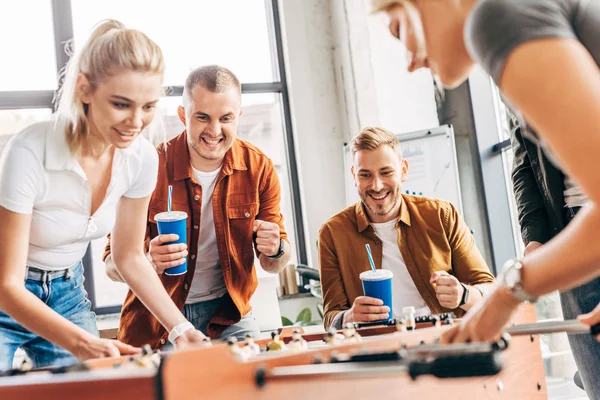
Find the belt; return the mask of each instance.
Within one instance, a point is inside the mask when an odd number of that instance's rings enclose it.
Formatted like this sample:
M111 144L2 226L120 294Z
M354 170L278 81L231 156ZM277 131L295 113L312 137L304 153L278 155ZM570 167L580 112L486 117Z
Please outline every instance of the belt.
M47 282L55 279L64 277L66 279L70 279L74 274L75 270L79 267L80 263L75 264L75 265L65 269L57 270L44 270L33 267L27 266L26 275L25 273L26 279L44 282Z

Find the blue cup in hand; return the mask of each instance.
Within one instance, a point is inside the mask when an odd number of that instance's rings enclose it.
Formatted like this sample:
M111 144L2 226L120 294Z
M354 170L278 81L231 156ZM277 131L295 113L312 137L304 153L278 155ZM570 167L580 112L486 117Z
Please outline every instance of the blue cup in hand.
M169 212L163 212L156 215L155 220L157 223L158 231L160 235L169 234L175 234L179 237L176 241L164 243L163 245L176 244L182 243L187 245L187 220L188 216L186 212L180 211L173 211ZM187 257L185 257L185 262L181 265L165 269L164 272L165 275L179 275L187 273Z
M392 318L393 313L392 306L392 281L393 275L392 271L383 269L374 270L369 270L361 273L360 276L362 283L364 295L370 297L380 299L383 301L383 305L389 307L388 320Z

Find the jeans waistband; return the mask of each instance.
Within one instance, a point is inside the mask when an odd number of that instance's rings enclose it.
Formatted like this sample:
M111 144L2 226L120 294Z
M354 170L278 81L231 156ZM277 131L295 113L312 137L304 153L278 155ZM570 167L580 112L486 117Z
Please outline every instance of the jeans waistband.
M70 267L64 269L58 270L44 270L33 267L27 266L26 269L26 279L44 282L47 282L55 279L64 277L66 279L70 279L75 273L77 268L81 267L81 262L79 262L74 265Z

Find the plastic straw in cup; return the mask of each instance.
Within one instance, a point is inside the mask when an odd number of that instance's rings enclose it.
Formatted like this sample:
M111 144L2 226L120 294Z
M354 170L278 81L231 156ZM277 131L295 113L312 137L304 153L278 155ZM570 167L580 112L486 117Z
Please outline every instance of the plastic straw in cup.
M170 213L172 209L172 187L170 184L168 187L168 213Z
M368 244L365 245L367 251L368 257L371 267L374 272L376 271L376 268L373 259L370 247L370 245Z

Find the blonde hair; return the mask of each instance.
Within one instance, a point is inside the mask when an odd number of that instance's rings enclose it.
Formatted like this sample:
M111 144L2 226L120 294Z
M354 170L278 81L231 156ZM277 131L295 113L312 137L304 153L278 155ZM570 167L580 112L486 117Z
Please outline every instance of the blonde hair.
M375 150L384 145L390 146L397 154L400 159L402 159L402 152L400 143L397 137L392 133L385 129L376 127L367 127L362 129L359 133L354 136L349 145L353 158L357 152L366 150L369 151Z
M412 0L371 0L371 13L376 13L386 11L396 5L402 5L405 11L406 18L412 27L412 31L416 40L418 57L421 59L426 51L426 44L423 26L421 19L420 12ZM439 107L445 98L445 94L444 87L438 75L432 71L431 71L433 82L436 102ZM406 38L400 37L399 39L404 42ZM407 50L407 57L409 56L408 49ZM404 29L408 29L407 27L403 27Z
M222 93L234 88L241 96L241 85L239 80L235 74L227 68L217 65L209 65L196 68L188 74L183 91L183 107L187 110L191 102L191 92L197 87L202 87L214 93Z
M77 76L81 73L86 77L93 91L99 82L117 69L126 69L132 71L148 72L163 75L164 69L164 60L160 47L140 31L126 28L121 22L114 20L105 20L96 26L87 42L77 53L73 54L70 43L64 48L71 57L64 71L61 72L62 84L57 94L56 100L58 104L56 119L56 128L64 131L67 143L72 154L79 154L89 135L89 124L87 118L87 106L82 101L76 87Z

